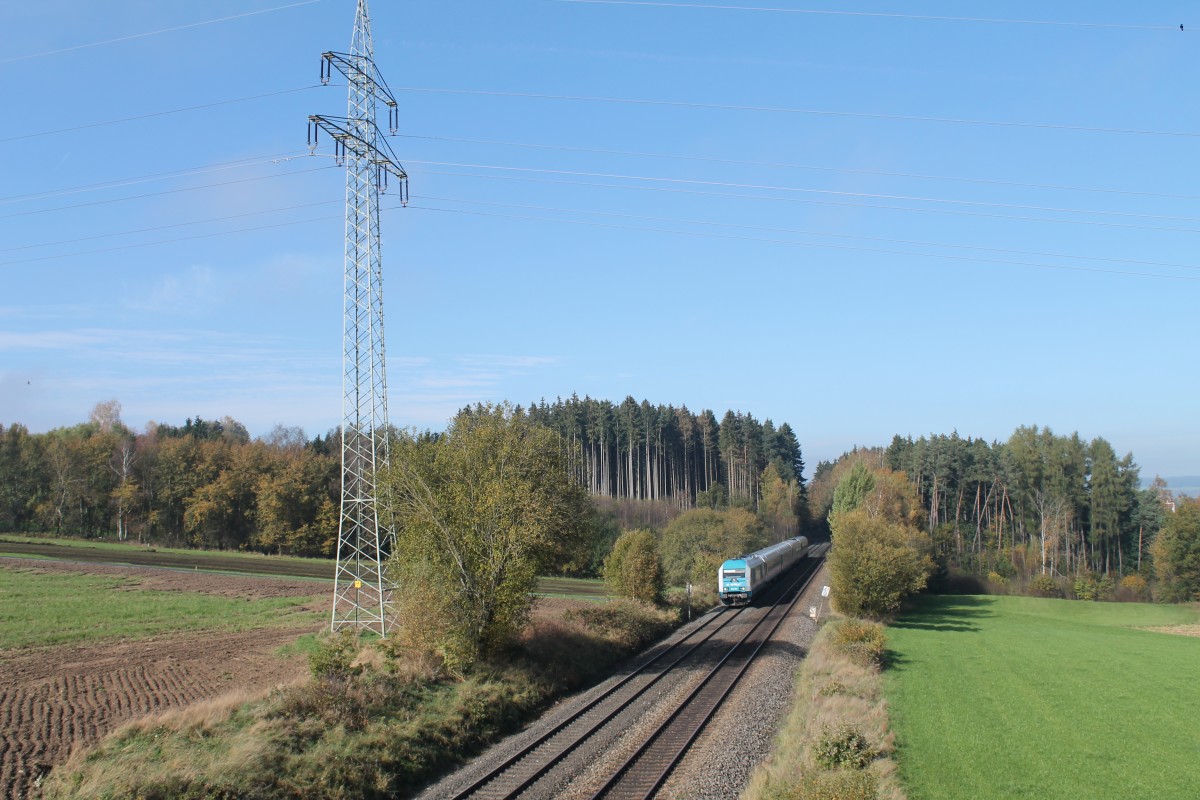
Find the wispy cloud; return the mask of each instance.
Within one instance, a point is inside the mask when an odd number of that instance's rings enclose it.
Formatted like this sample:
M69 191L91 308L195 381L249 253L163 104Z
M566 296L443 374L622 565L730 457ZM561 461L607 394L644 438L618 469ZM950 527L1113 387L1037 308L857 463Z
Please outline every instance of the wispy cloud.
M465 366L472 367L484 367L502 369L528 369L549 366L559 363L562 359L557 356L480 354L476 355L463 355L455 357L455 361Z
M127 309L139 312L150 312L176 316L191 317L210 309L219 296L217 279L212 268L206 265L192 265L182 270L163 275L145 292L128 292L124 297L124 304Z

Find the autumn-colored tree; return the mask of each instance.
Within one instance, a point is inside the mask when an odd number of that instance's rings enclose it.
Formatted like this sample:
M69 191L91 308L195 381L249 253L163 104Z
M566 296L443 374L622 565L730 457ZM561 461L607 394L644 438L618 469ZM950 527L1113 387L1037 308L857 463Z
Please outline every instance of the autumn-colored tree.
M765 531L758 518L744 508L735 508L724 510L698 509L687 512L674 519L663 531L660 546L667 583L672 586L682 586L687 583L715 585L717 570L722 562L759 549L769 543Z
M656 541L653 533L647 530L633 530L621 534L604 564L603 573L605 581L614 594L648 603L656 603L661 600L663 589L663 572Z
M507 405L488 405L461 412L442 435L399 435L393 443L391 471L384 477L393 499L398 538L397 548L389 563L390 573L401 587L398 635L413 644L440 652L450 669L466 670L478 657L506 645L527 620L539 571L553 568L555 554L576 553L585 561L590 553L586 522L590 520L587 495L569 468L569 452L560 436Z
M834 607L840 612L851 616L881 618L895 611L903 598L924 588L934 565L928 554L928 537L917 528L871 515L868 509L861 507L832 516L832 547L828 558Z
M771 462L764 470L760 479L761 497L758 506L758 514L769 533L770 541L777 542L798 535L800 522L798 511L801 501L800 492L794 480L785 480L775 462Z

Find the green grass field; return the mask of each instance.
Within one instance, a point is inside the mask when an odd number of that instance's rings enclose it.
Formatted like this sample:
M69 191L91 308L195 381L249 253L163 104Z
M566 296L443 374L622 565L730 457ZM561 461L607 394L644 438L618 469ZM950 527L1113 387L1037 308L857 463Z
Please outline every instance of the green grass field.
M538 579L537 594L544 596L554 596L597 601L601 601L609 598L608 587L602 580L592 579L553 577L542 577Z
M0 557L61 560L136 566L158 567L333 581L335 562L330 559L303 558L231 551L207 551L160 547L149 548L134 544L53 537L37 537L11 534L0 534ZM538 582L537 595L599 601L607 599L608 591L603 581L596 579L541 577Z
M299 608L313 598L294 597L247 600L192 593L138 589L134 580L83 574L53 573L6 567L0 569L0 650L121 638L143 638L159 634L204 630L238 631L283 624L319 623L323 616Z
M898 746L898 759L910 800L988 800L1004 798L1077 798L1081 800L1200 798L1200 638L1145 631L1139 627L1200 623L1200 611L1197 607L1099 603L1017 597L925 597L889 629L889 645L895 657L885 684Z

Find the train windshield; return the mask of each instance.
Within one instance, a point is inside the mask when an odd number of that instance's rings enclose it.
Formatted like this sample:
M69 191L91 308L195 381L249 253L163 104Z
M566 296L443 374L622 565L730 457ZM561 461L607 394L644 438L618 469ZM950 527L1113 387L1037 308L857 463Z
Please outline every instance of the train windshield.
M746 578L746 569L731 570L727 569L723 573L726 578Z

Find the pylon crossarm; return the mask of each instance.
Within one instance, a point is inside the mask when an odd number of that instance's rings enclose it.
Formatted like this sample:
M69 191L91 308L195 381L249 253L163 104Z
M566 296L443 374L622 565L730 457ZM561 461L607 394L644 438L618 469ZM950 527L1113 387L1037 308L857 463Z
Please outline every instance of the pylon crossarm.
M407 174L388 143L383 138L383 134L373 122L369 124L378 138L374 143L353 130L351 120L343 117L336 117L325 115L309 115L310 133L309 146L318 145L317 131L323 130L342 146L345 153L366 159L386 169L397 178L407 179ZM354 124L360 124L361 120L355 120Z
M348 81L361 85L364 90L375 95L391 109L397 108L398 104L378 69L372 60L332 51L322 53L321 82L326 85L332 76L332 71L335 67Z

